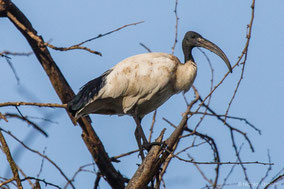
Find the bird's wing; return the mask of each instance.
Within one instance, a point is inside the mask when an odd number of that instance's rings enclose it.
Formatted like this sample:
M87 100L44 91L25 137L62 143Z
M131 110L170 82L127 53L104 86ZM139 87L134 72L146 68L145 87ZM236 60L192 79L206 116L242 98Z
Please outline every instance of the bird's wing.
M90 81L83 86L80 90L77 95L74 96L74 97L67 105L68 110L72 113L73 117L76 113L76 112L83 108L87 104L96 96L97 96L102 87L105 85L105 81L107 76L111 71L112 70L107 70L109 71L104 72L101 76Z
M99 96L93 100L107 98L116 98L123 97L122 107L124 112L125 113L133 107L138 101L142 99L149 100L156 93L171 85L172 82L175 76L175 72L178 64L180 63L178 59L174 56L169 54L163 53L146 53L130 57L122 61L112 68L112 72L107 75L104 87L101 90L98 95Z

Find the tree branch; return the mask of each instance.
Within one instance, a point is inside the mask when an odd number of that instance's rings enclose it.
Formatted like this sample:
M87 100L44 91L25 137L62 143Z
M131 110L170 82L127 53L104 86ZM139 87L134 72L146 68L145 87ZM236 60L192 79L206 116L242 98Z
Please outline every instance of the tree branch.
M0 129L0 140L2 147L3 150L10 165L12 172L14 176L15 181L16 179L17 186L19 189L23 189L23 186L22 186L18 171L17 166L13 159L8 146L4 137Z
M42 37L38 35L36 30L32 26L32 25L26 17L11 1L7 0L0 0L0 15L8 17L9 19L15 26L23 35L31 46L34 53L40 63L48 76L56 92L63 104L64 104L70 101L74 95L73 91L60 70L51 56L48 50L44 44L45 43ZM99 168L103 176L108 183L114 188L124 188L124 179L122 175L116 170L112 164L108 155L105 150L103 145L99 138L93 129L90 123L88 118L82 118L77 121L82 129L82 137L88 149ZM67 112L74 125L76 121L68 111Z
M3 103L0 103L0 107L9 106L20 106L24 105L29 106L47 107L58 108L66 108L67 106L66 104L62 104L50 103L44 103L28 102L7 102Z

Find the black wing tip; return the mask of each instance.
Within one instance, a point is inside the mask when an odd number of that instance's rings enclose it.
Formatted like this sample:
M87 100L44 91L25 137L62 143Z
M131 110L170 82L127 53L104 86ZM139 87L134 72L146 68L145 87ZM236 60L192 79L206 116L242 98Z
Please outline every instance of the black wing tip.
M100 90L105 84L106 76L113 70L109 70L105 72L104 72L101 76L90 81L85 84L80 90L77 95L76 94L70 102L68 102L67 107L68 111L74 116L75 116L77 112L83 108L84 108L85 105L89 103L91 99L95 97L99 92Z
M74 118L78 110L74 109L73 110L74 104L74 98L69 102L67 104L67 110L71 113Z

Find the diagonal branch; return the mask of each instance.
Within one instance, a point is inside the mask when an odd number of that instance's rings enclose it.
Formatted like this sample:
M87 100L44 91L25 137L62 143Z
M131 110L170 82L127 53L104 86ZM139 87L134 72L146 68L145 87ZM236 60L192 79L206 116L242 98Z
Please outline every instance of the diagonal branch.
M20 189L24 188L23 187L21 183L21 181L19 175L17 166L13 159L8 146L4 137L0 129L0 137L1 147L3 150L10 165L12 172L14 176L15 181L16 179L17 187Z
M17 114L8 113L7 112L4 116L8 118L17 118L24 121L30 125L35 129L41 133L46 137L48 137L48 134L35 123L27 118L26 116L21 116Z
M23 35L26 39L31 47L35 55L45 71L50 80L51 83L59 98L64 104L70 101L74 95L73 91L60 70L51 56L48 50L44 44L45 43L42 37L38 35L36 30L34 29L32 25L26 17L11 1L7 0L0 0L0 16L8 18ZM122 175L114 168L108 155L105 150L103 145L99 138L93 129L88 118L83 118L78 120L78 122L82 130L82 137L88 149L106 181L114 188L124 188L124 179ZM70 118L75 125L76 121L68 111L66 110Z
M199 97L198 93L195 93L196 97L195 98L188 106L179 124L171 134L165 141L163 145L156 145L152 147L148 154L131 179L126 187L126 189L135 188L146 188L148 184L159 172L161 165L164 164L169 155L173 153L175 149L174 146L175 146L179 143L180 139L180 137L182 134L187 125L188 115L193 105L198 101ZM165 129L164 129L156 140L156 142L161 143Z
M18 142L25 148L30 151L36 154L37 154L51 163L61 174L66 180L67 182L71 184L72 188L75 188L71 181L68 178L58 165L47 156L37 151L32 149L25 144L12 134L12 133L1 128L0 127L0 132L2 131L9 135L10 136Z

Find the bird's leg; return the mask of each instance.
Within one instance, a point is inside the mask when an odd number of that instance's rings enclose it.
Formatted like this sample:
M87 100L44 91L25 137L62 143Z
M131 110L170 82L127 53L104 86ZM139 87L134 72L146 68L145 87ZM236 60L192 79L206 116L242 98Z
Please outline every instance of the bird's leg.
M142 128L141 123L141 118L140 120L136 114L134 115L133 116L133 117L136 123L135 137L136 137L137 142L140 152L140 154L143 161L144 157L143 148L141 144L141 138L143 142L143 146L148 146L149 143L148 142Z
M141 143L141 136L138 129L137 130L137 126L134 133L135 134L135 138L136 138L139 150L139 153L142 159L143 161L145 157L144 155L143 150Z
M136 129L138 130L138 131L143 142L143 145L148 145L149 144L147 140L141 125L141 119L139 119L135 114L134 119L136 123L137 127Z

